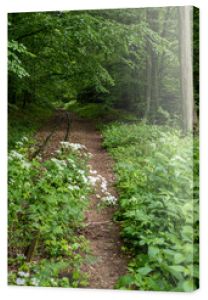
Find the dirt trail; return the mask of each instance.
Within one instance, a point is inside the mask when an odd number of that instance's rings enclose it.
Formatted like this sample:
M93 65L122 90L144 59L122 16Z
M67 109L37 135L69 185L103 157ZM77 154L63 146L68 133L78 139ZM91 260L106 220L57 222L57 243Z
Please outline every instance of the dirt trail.
M37 142L37 146L40 146L51 132L53 130L54 126L58 126L57 127L44 149L41 153L42 160L45 160L53 156L56 150L60 149L60 142L63 141L66 133L67 127L67 116L64 110L57 110L54 114L48 121L47 123L43 125L37 133L35 137L35 138Z
M127 270L127 259L121 251L121 241L119 235L119 226L112 220L116 207L105 207L101 209L98 208L101 200L95 195L101 195L102 193L98 185L96 188L95 194L91 195L89 210L86 213L86 223L87 225L84 233L85 237L89 240L92 253L96 260L94 264L86 264L83 269L89 274L89 288L105 288L112 289L120 276L125 274ZM113 185L115 180L113 169L113 160L102 146L102 138L100 133L96 129L96 125L93 121L83 120L74 116L70 130L69 138L70 142L84 144L87 148L88 152L93 153L89 163L93 170L105 178L108 184L108 192L114 196L117 196L116 191Z
M119 226L113 220L113 215L116 209L115 206L100 208L101 199L97 195L103 196L100 185L96 185L95 192L91 195L89 208L86 212L86 227L84 231L84 236L89 241L94 263L86 263L83 267L83 271L88 273L89 277L89 288L99 288L112 289L120 276L124 275L127 270L127 258L121 251L122 244L119 235ZM105 178L108 186L107 190L112 195L116 197L116 191L113 185L115 181L113 170L113 160L108 154L106 150L102 148L102 139L101 134L97 131L95 122L81 119L74 115L70 115L72 120L69 135L69 141L72 143L79 143L85 145L92 156L89 162L92 170L96 170L98 174ZM50 158L60 146L60 141L63 141L67 127L67 117L64 111L58 110L39 131L36 135L37 144L40 144L44 141L55 125L57 124L57 129L52 136L41 154L43 160Z

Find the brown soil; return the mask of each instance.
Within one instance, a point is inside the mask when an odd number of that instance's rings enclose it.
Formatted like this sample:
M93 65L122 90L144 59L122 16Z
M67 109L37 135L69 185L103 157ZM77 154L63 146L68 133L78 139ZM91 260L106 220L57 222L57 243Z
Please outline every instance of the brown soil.
M41 153L42 160L45 160L51 157L52 157L56 150L60 149L60 141L63 141L66 133L67 127L67 118L66 113L62 110L57 110L53 116L48 120L46 124L45 123L41 129L40 129L36 135L37 146L39 147L44 142L47 137L51 132L56 125L57 127L53 134L46 145Z
M121 243L119 226L113 221L113 216L117 206L105 207L99 208L101 201L96 195L102 195L99 184L95 188L95 193L91 194L89 207L86 213L86 226L84 230L84 234L89 243L94 263L86 263L83 267L83 271L89 275L89 287L94 288L113 289L119 277L125 274L127 270L127 257L122 253L121 249L122 243ZM69 134L69 141L73 143L79 143L86 146L88 152L92 153L92 157L89 162L93 170L95 170L108 181L108 190L112 195L117 196L116 190L114 186L115 178L113 171L113 161L104 148L102 148L102 138L100 133L96 129L96 124L94 121L84 120L79 118L74 115L71 115L72 121ZM63 141L67 127L67 117L64 111L61 110L56 112L52 118L40 129L36 136L37 143L41 144L50 133L55 124L59 126L52 136L41 154L43 160L47 159L53 156L53 154L60 146L60 141Z
M98 208L101 200L96 197L96 194L102 194L99 186L97 186L94 194L91 195L90 204L89 208L86 212L86 228L84 233L86 238L90 242L90 246L92 253L96 260L95 264L86 264L83 268L89 275L89 288L99 288L112 289L120 276L124 275L127 270L127 259L120 250L122 245L119 233L119 227L113 220L113 215L117 207L105 207L101 209ZM101 134L97 131L95 122L81 119L73 116L73 121L70 130L69 138L70 142L84 144L87 148L88 152L92 153L92 157L89 162L93 170L95 170L108 181L108 190L112 195L117 196L117 194L114 186L115 178L113 171L113 160L108 154L106 150L102 148L102 139Z

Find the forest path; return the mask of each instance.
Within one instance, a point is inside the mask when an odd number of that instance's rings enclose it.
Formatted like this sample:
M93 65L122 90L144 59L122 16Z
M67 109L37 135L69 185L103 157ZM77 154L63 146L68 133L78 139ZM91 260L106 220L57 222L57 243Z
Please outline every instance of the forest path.
M36 134L35 137L36 141L36 145L37 147L42 145L49 135L53 132L53 133L49 140L42 150L41 152L41 156L43 161L48 159L51 158L60 147L60 142L65 140L64 139L67 131L67 121L68 123L67 115L65 111L60 109L61 110L56 110L54 114L46 121Z
M86 263L83 267L83 271L87 272L89 276L89 288L99 288L112 289L120 276L124 275L127 270L127 257L122 253L121 248L122 245L119 232L119 227L113 220L113 215L116 209L116 206L100 206L102 201L101 198L106 193L115 197L117 196L116 190L114 186L115 178L113 171L113 160L102 146L102 137L100 133L96 128L96 124L94 121L84 120L72 114L72 120L69 137L70 142L83 144L92 155L89 162L92 172L92 176L101 178L102 182L95 185L95 192L91 195L89 207L85 214L86 218L86 227L84 230L84 235L89 242L93 257L95 258L95 262L91 263Z

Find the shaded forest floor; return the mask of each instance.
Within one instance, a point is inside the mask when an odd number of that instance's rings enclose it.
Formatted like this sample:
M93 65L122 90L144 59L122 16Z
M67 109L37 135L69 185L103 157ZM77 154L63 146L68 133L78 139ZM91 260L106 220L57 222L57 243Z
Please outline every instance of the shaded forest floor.
M91 155L89 162L89 166L94 177L101 178L103 183L99 184L95 183L94 192L91 194L89 206L85 214L85 226L83 233L86 238L89 242L91 253L93 258L92 262L83 264L82 270L88 274L89 278L89 288L114 288L118 278L127 272L127 262L128 258L121 252L122 243L120 237L120 231L119 227L113 220L113 216L117 206L103 204L101 198L107 193L116 198L117 194L116 190L114 186L115 178L113 171L113 160L107 152L102 146L102 137L100 133L96 128L96 121L83 119L74 114L70 114L71 123L68 141L72 143L78 143L86 146L87 150ZM57 111L39 131L36 136L36 139L40 144L50 132L52 127L57 124L58 128L45 148L42 156L44 160L52 157L54 152L58 149L60 142L64 137L66 129L66 121L62 111Z

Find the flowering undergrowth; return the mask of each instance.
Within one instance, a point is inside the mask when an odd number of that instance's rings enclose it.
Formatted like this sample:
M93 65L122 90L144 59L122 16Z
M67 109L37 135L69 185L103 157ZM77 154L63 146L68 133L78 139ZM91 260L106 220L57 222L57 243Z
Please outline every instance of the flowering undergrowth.
M84 212L88 204L88 196L91 190L91 185L88 179L89 171L87 167L88 155L84 145L62 142L60 148L52 158L42 163L40 157L30 160L28 155L31 144L26 137L17 143L15 148L9 152L8 163L9 164L8 173L9 188L8 195L8 231L9 237L8 241L9 261L9 283L18 285L47 286L60 286L65 287L70 286L74 287L87 285L87 277L80 270L84 258L88 252L88 244L83 235L78 234L83 226Z
M117 184L119 191L119 210L116 215L117 220L121 222L122 233L125 243L124 250L130 251L132 258L129 263L128 274L120 278L117 287L128 289L179 291L192 291L198 286L198 244L199 240L198 231L198 203L199 199L198 178L198 139L187 136L182 138L179 131L165 127L141 124L128 125L114 124L103 129L104 143L116 161L115 171L118 179Z
M89 166L89 170L90 176L89 174L88 179L92 187L94 187L94 191L96 191L96 198L101 200L100 205L103 206L107 205L108 206L112 206L116 204L117 202L117 198L109 192L108 185L106 178L99 174L98 174L96 170L92 170L92 168L90 164Z

